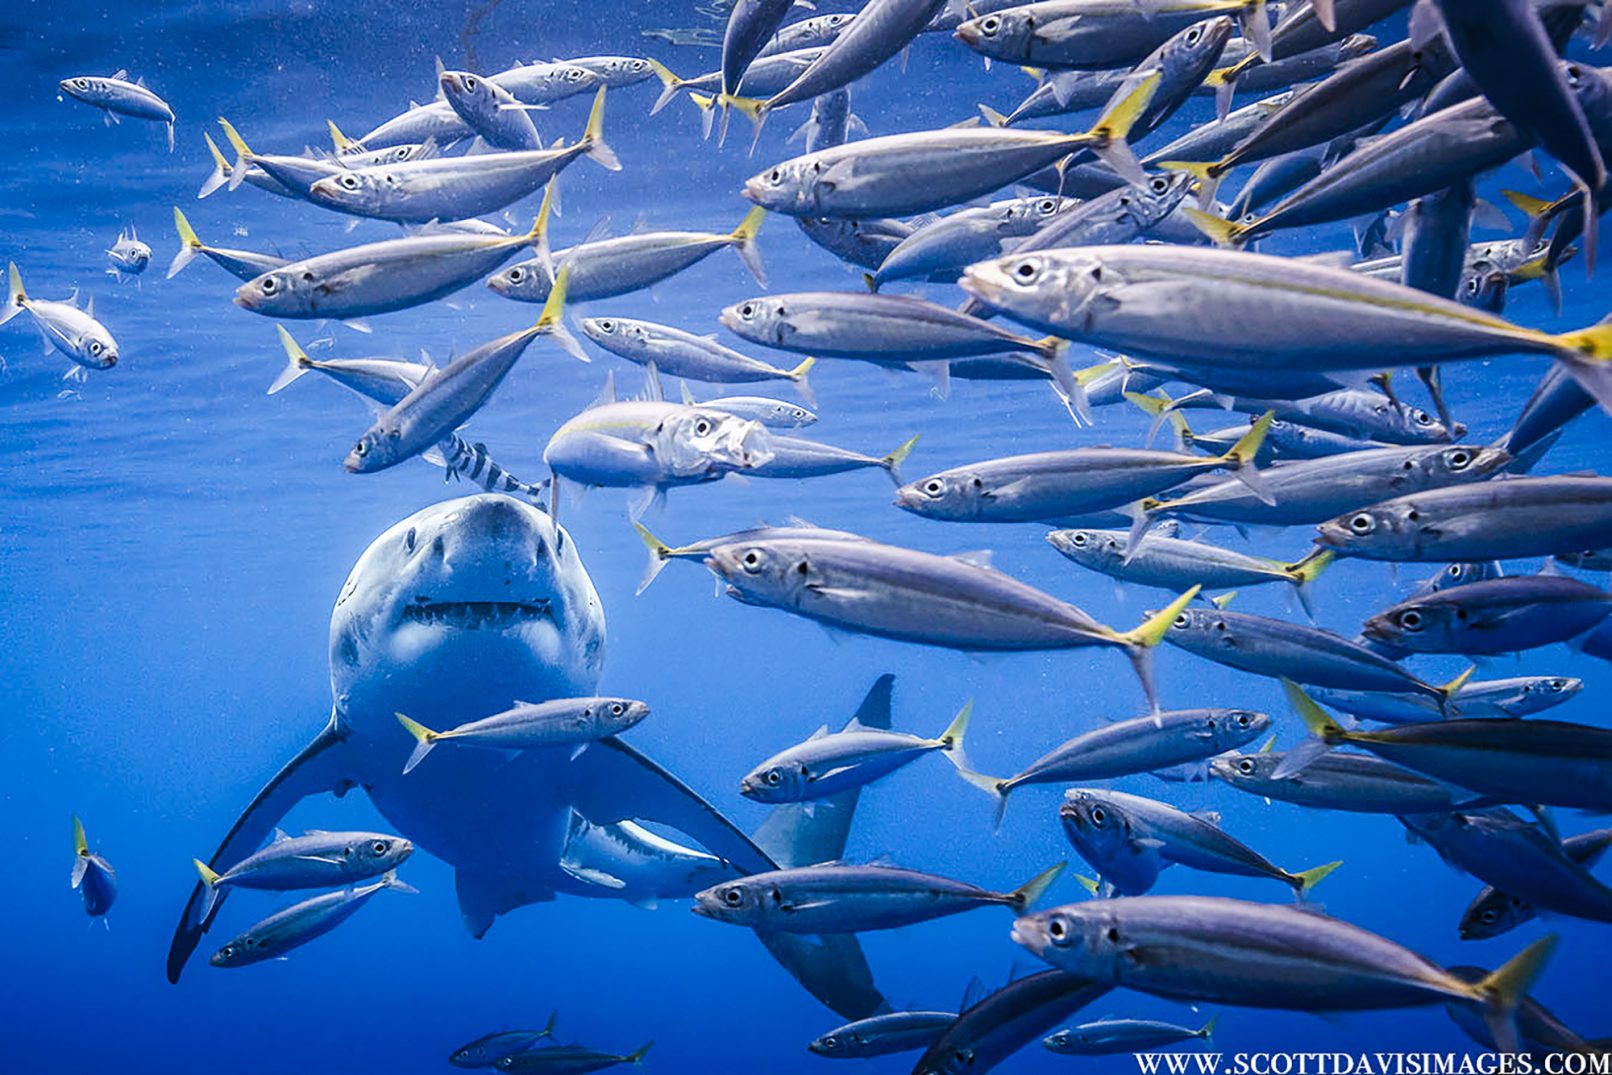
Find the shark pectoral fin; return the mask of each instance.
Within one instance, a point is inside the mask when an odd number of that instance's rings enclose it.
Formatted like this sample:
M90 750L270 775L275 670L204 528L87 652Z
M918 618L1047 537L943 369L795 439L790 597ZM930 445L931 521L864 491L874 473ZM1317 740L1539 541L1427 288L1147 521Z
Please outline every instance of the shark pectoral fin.
M525 905L554 899L553 888L533 886L530 877L472 871L460 868L455 871L456 893L464 923L471 936L478 940L483 937L498 916Z
M784 933L758 933L757 936L773 957L811 994L844 1019L859 1020L887 1009L886 1001L873 982L872 973L856 935L844 934L813 937Z
M343 745L347 736L334 712L325 728L269 781L235 822L208 863L220 873L257 850L281 820L302 799L315 794L344 790L351 782L351 772ZM176 984L189 958L199 944L227 893L221 889L211 895L199 881L192 891L172 941L166 964L169 981Z
M566 792L576 810L598 825L634 819L665 824L698 842L709 852L725 859L741 872L752 873L776 869L776 864L724 815L681 781L627 743L605 738L565 768Z

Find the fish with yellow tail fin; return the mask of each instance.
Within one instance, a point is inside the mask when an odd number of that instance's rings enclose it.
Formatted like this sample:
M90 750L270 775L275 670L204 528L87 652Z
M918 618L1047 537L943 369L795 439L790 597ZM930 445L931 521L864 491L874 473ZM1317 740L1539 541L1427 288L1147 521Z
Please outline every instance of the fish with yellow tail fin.
M74 862L71 874L71 886L80 892L86 913L93 918L103 918L114 903L117 895L116 872L106 859L90 850L81 820L74 814L73 819Z
M311 831L300 837L291 837L277 830L273 839L264 848L237 862L214 868L196 859L192 862L206 890L205 913L211 914L224 889L235 888L268 891L291 891L353 885L380 876L398 867L414 852L413 843L398 836L383 833Z
M595 741L622 733L638 724L650 714L648 703L623 697L588 697L532 703L518 701L508 710L443 731L434 731L400 713L394 715L417 742L402 771L410 773L434 747L446 741L486 749L513 751L560 747L569 749L573 758Z

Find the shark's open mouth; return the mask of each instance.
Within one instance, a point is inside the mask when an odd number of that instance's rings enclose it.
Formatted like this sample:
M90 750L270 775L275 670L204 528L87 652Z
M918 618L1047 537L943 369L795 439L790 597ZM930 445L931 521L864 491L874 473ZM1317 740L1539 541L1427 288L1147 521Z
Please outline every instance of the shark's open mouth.
M418 598L403 609L404 622L449 626L464 629L479 629L485 627L504 628L536 620L553 620L551 602L547 599L524 602L497 602L485 601L439 602L424 598Z

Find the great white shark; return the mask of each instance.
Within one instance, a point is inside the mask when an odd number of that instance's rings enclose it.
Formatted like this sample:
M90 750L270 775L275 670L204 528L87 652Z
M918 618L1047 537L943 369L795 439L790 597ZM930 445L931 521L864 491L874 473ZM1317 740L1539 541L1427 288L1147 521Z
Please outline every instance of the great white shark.
M779 806L751 838L680 780L619 738L602 740L574 758L567 746L512 754L472 749L453 750L404 775L413 740L393 716L398 710L430 727L449 727L505 709L516 699L535 701L595 694L604 658L606 624L600 600L567 532L538 507L502 494L483 494L432 504L377 537L355 564L336 600L328 636L333 708L324 729L268 782L232 826L208 864L221 872L256 850L297 803L309 796L361 788L399 833L452 866L465 927L481 938L500 914L562 894L623 899L642 904L690 896L722 872L749 873L840 858L856 804L855 791L818 803L814 810ZM768 949L815 996L847 1018L861 1018L885 1007L855 937L761 936ZM168 953L167 976L175 983L227 897L210 904L198 883L185 908ZM856 716L862 723L889 727L890 676L876 682ZM708 855L663 838L638 822L667 826L701 846Z

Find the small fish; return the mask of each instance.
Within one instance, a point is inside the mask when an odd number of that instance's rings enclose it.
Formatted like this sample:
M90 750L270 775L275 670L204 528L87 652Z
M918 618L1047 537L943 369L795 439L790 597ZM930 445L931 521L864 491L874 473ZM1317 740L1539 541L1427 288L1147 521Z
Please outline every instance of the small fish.
M566 61L554 61L518 65L492 75L488 79L510 94L514 99L524 105L541 107L576 96L609 87L611 83L605 76L587 66Z
M1127 1054L1149 1051L1196 1040L1211 1042L1218 1016L1196 1029L1150 1020L1108 1018L1059 1031L1043 1039L1043 1047L1056 1054L1089 1056Z
M964 1075L992 1070L996 1065L1113 989L1113 983L1052 970L1019 978L967 1008L934 1041L913 1068L913 1075Z
M663 374L714 383L750 383L781 378L791 381L809 402L816 403L806 376L816 361L809 357L791 369L783 369L722 346L711 336L701 336L668 326L627 318L582 318L580 325L585 335L607 351L642 365L653 365ZM798 406L792 411L804 413Z
M901 1011L881 1014L847 1024L815 1038L807 1046L814 1055L830 1059L863 1059L928 1048L959 1016L954 1012L918 1011Z
M1471 718L1517 718L1529 716L1567 702L1583 688L1583 681L1574 677L1546 676L1525 676L1498 680L1465 682L1450 698L1447 707L1449 716ZM1441 719L1441 710L1436 702L1421 695L1313 687L1308 692L1327 705L1360 718L1389 723L1410 723Z
M819 418L814 412L798 404L761 396L725 396L701 402L695 400L684 385L683 402L690 406L703 406L722 411L744 419L756 421L770 429L799 429L815 424Z
M427 379L377 419L348 454L343 467L350 473L372 473L389 468L433 447L463 424L489 399L533 340L540 336L552 336L567 352L587 360L561 321L568 272L564 268L538 321L528 328L501 337L470 350Z
M1105 69L1137 63L1174 35L1207 18L1222 13L1239 16L1245 36L1260 44L1259 51L1269 57L1269 33L1264 0L1137 0L1120 6L1104 0L1043 0L969 18L954 29L954 36L979 54L1005 62L1063 69Z
M735 0L728 15L722 45L720 92L729 96L738 94L747 69L772 39L795 4L795 0Z
M1480 798L1375 756L1352 753L1331 753L1315 760L1300 771L1276 776L1287 756L1278 750L1255 753L1231 753L1210 761L1211 775L1239 790L1265 798L1313 808L1351 812L1394 815L1449 810L1481 804Z
M208 892L202 915L208 918L223 889L244 889L282 891L350 885L383 875L401 865L414 851L412 842L395 836L365 832L329 832L312 830L300 837L290 837L278 830L269 845L220 871L199 860L192 861Z
M310 898L269 916L252 926L217 950L209 960L210 965L221 968L234 968L283 957L286 953L335 929L363 907L375 894L388 889L411 893L417 890L396 878L395 872L390 871L371 884L352 887Z
M873 275L873 285L880 286L895 280L937 278L950 282L969 264L999 255L1013 246L1015 239L1034 234L1060 215L1074 210L1079 203L1074 200L1046 196L1009 199L978 208L965 208L917 229L894 248Z
M73 830L75 859L71 875L71 887L80 891L86 913L93 918L105 916L117 898L116 870L105 859L89 850L82 823L76 814L73 818Z
M832 13L816 16L782 26L760 51L760 58L800 49L826 46L836 38L854 18L854 13Z
M602 55L568 59L561 62L570 67L579 67L589 71L599 77L607 88L615 89L637 84L654 77L654 71L648 59L632 56Z
M1270 878L1288 885L1300 900L1343 863L1337 862L1295 873L1276 866L1261 854L1219 829L1219 815L1209 812L1188 813L1160 801L1119 792L1085 788L1067 790L1060 814L1067 836L1083 855L1087 832L1118 828L1125 834L1125 841L1149 855L1157 857L1163 866L1178 864L1203 871L1237 876ZM1136 891L1121 889L1127 895L1140 895Z
M1347 730L1338 725L1295 684L1285 681L1289 698L1315 739L1290 752L1277 777L1300 771L1335 745L1350 744L1426 775L1501 802L1570 807L1597 812L1612 811L1612 730L1540 718L1528 720L1458 719L1415 723L1368 731Z
M791 135L790 141L801 138L807 154L845 144L853 132L866 137L869 132L863 120L851 112L850 89L843 87L815 98L809 118Z
M942 752L956 767L966 766L962 745L974 703L968 702L940 735L931 739L905 733L866 728L854 720L844 731L830 735L825 724L808 740L771 757L750 771L740 782L740 793L753 801L766 803L809 802L864 786L914 762L927 753Z
M63 93L102 110L106 124L110 126L120 122L118 115L161 122L166 125L169 150L173 152L175 115L168 103L148 88L143 77L132 83L127 81L129 71L121 69L111 76L77 76L61 80L58 87Z
M1578 580L1558 575L1501 577L1405 600L1368 619L1362 631L1371 640L1416 653L1451 653L1480 656L1510 653L1571 640L1597 627L1612 611L1612 594Z
M920 435L915 435L887 454L877 457L808 439L774 434L768 439L772 458L751 471L749 476L757 478L792 479L806 479L872 468L882 469L898 486L901 481L901 466L916 445Z
M590 697L573 699L559 699L538 703L516 701L510 709L442 731L434 731L400 713L394 715L417 742L402 771L405 775L414 769L436 745L446 741L487 749L514 751L569 747L573 759L591 743L630 730L650 714L647 703L625 698Z
M1505 934L1536 917L1540 909L1527 900L1487 884L1465 910L1459 923L1459 934L1463 940L1486 940ZM1612 829L1603 829L1567 838L1561 842L1561 852L1572 861L1587 870L1595 866L1612 844Z
M1001 779L959 767L964 778L996 798L998 827L1007 805L1008 797L1016 788L1035 784L1080 782L1144 773L1205 760L1243 745L1263 734L1270 727L1269 715L1247 710L1217 709L1190 709L1163 712L1108 724L1075 737L1058 746L1013 776Z
M654 1042L646 1042L643 1046L626 1055L611 1054L573 1045L543 1047L526 1051L502 1058L493 1065L499 1072L540 1072L552 1075L582 1075L622 1064L639 1066Z
M552 1037L557 1012L550 1016L548 1023L542 1030L530 1031L519 1030L494 1032L482 1036L455 1050L448 1058L448 1062L455 1067L468 1068L492 1067L503 1058L534 1048L540 1040Z
M823 53L790 84L761 104L761 114L823 95L848 85L879 67L905 49L924 29L944 6L945 0L870 0L824 49Z
M756 874L698 892L694 912L706 918L768 932L807 934L839 934L896 928L998 904L1019 912L1034 904L1061 874L1064 863L1050 868L1011 892L996 892L964 882L894 866L826 864Z
M799 228L811 241L844 261L870 271L876 271L893 250L915 230L899 220L877 218L853 220L814 216L795 218Z
M81 369L105 370L115 366L120 356L118 344L109 331L94 317L93 298L82 310L76 305L76 295L67 302L52 302L30 299L25 292L17 265L9 263L9 295L7 303L0 311L0 326L25 310L31 315L45 344L46 354L58 349Z
M1554 935L1536 942L1494 973L1472 984L1386 938L1343 921L1300 908L1202 896L1155 896L1096 901L1057 908L1018 919L1013 932L1014 940L1058 969L1171 999L1297 1011L1384 1010L1435 1004L1450 1000L1479 1005L1502 1048L1515 1048L1515 1012L1556 946Z
M514 151L539 150L543 148L535 126L528 111L517 98L497 82L465 71L442 71L438 79L441 93L450 106L487 144L499 149Z
M126 231L120 231L117 241L106 252L111 263L108 274L120 281L126 276L137 277L146 270L153 254L149 245L139 240L135 231L132 227Z

